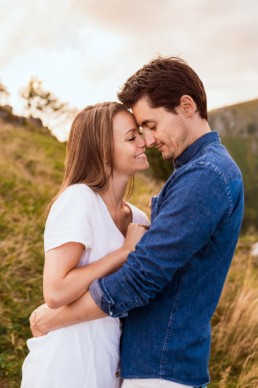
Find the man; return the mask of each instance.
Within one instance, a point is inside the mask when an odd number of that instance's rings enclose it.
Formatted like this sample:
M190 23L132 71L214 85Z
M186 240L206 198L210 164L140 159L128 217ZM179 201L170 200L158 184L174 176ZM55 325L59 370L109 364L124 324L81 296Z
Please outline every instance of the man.
M120 100L132 110L138 124L143 130L147 147L157 147L164 159L173 159L175 168L159 194L152 202L151 226L121 269L115 273L92 283L90 290L82 301L75 302L70 308L70 320L66 320L65 325L102 316L124 317L123 334L121 344L121 373L124 380L123 387L202 387L209 382L208 365L210 349L210 321L218 302L235 249L240 229L244 206L242 177L238 168L220 141L218 134L210 129L207 117L206 93L199 77L185 62L178 58L159 58L152 61L130 77L119 94ZM87 311L82 306L88 305Z

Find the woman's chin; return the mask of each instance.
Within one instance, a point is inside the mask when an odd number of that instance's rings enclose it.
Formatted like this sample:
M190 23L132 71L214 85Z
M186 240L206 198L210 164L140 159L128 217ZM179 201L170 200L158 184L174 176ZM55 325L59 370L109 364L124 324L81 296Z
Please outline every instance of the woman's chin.
M138 171L141 172L139 171L144 171L148 169L149 167L149 162L148 164L147 160L141 168L140 167Z

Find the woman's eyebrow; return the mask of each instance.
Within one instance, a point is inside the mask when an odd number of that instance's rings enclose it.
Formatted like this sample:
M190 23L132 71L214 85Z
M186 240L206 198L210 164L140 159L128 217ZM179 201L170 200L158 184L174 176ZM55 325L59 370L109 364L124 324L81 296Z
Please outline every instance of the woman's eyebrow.
M124 135L125 136L131 132L133 132L137 129L135 128L131 128L133 129L129 129Z

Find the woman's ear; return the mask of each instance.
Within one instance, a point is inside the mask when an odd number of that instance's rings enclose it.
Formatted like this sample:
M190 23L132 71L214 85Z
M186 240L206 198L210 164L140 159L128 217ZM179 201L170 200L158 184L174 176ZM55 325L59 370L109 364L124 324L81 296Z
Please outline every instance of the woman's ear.
M180 100L180 107L185 117L191 117L197 110L196 104L195 103L191 96L187 95L183 95Z

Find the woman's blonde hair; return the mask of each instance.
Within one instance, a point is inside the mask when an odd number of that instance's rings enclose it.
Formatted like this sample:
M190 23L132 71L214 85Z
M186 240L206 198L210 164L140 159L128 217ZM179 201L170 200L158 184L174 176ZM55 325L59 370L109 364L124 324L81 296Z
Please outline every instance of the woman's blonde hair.
M59 191L48 207L48 211L55 200L65 188L73 184L80 183L85 183L95 192L101 193L107 190L109 185L109 180L113 172L113 121L116 114L122 111L127 111L126 107L122 104L117 102L104 102L87 107L77 114L72 124L67 145L66 152L65 167L64 178ZM132 179L127 190L127 197L131 194L133 187L133 179Z

